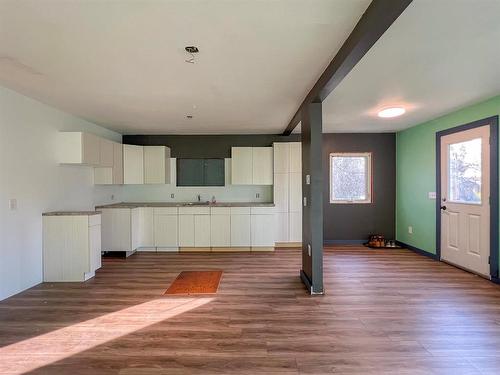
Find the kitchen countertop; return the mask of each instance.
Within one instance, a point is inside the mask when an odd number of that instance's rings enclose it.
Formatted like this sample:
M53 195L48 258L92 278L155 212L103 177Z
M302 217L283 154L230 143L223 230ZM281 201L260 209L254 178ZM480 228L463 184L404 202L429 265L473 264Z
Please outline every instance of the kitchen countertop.
M54 211L52 212L48 212L42 213L42 216L88 216L100 214L102 213L99 211Z
M214 204L201 203L177 202L122 202L118 203L96 206L96 209L109 208L126 208L149 207L273 207L276 205L274 203L264 202L218 202Z

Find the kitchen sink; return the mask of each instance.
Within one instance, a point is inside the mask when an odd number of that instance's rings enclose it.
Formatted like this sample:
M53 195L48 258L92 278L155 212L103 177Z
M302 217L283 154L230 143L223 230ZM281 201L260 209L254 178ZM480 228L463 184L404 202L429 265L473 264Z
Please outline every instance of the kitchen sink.
M191 202L183 203L183 206L206 206L210 204L210 202L206 201L208 202Z

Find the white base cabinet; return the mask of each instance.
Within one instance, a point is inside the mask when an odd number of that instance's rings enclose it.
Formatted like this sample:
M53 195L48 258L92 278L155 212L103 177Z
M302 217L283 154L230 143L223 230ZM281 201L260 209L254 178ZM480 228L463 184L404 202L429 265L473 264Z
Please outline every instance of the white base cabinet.
M178 209L175 207L166 207L164 208L154 208L153 211L154 216L153 217L154 228L153 232L154 238L154 244L157 251L178 251L178 231L179 227L178 222Z
M65 215L60 214L43 216L43 281L48 282L84 282L95 275L95 271L101 267L101 216L97 214L71 214Z

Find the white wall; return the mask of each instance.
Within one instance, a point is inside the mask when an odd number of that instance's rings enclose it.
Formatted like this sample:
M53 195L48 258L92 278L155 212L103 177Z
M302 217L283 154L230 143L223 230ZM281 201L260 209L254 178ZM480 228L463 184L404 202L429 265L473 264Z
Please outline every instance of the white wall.
M119 134L57 110L0 86L0 300L42 282L42 233L41 216L42 212L56 210L90 210L97 204L112 203L111 196L114 195L114 201L121 201L121 187L113 186L94 187L92 167L59 166L56 161L55 149L57 131L62 130L86 131L117 141L122 140ZM14 211L9 209L8 200L17 198L18 208Z

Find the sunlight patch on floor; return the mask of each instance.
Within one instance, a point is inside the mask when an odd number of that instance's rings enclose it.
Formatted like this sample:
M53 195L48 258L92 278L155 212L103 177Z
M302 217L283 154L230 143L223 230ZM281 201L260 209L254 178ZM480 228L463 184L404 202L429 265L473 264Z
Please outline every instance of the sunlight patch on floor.
M102 344L129 334L172 317L212 302L213 298L163 298L150 301L69 326L12 344L0 349L0 374L22 374L64 359Z

